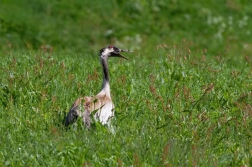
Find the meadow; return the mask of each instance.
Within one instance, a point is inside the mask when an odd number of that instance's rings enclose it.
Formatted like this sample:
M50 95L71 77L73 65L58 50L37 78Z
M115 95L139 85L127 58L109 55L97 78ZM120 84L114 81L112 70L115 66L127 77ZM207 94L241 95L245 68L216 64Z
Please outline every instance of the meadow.
M143 1L111 1L111 3L98 3L94 6L91 1L76 1L71 3L56 1L22 1L3 1L0 7L0 32L1 38L0 67L0 166L168 166L252 166L252 60L251 56L252 51L250 34L252 23L248 21L252 15L245 2L231 1L212 1L197 3L190 1L170 1L168 7L165 0L147 2ZM130 60L109 58L109 68L111 79L111 94L116 107L115 118L111 121L116 133L112 134L108 128L93 122L91 130L87 130L79 119L75 128L66 129L62 122L73 101L82 95L94 95L100 91L102 80L102 69L99 61L98 50L111 43L123 49L133 49L134 53L124 53ZM11 12L14 8L20 15ZM102 7L106 12L98 9Z
M67 131L61 123L73 100L82 95L93 95L99 91L102 79L101 68L97 56L89 55L56 55L47 50L25 53L12 51L2 56L1 65L1 132L1 158L2 166L104 166L230 166L251 165L251 137L252 117L251 102L252 97L251 90L251 61L248 57L238 63L218 57L209 58L201 53L195 53L192 59L187 50L179 48L170 48L163 46L159 46L156 55L157 59L144 59L136 53L126 55L131 59L127 61L114 58L109 59L110 66L112 94L116 107L116 118L112 123L117 133L113 134L106 128L96 123L91 131L84 128L80 119L76 128Z

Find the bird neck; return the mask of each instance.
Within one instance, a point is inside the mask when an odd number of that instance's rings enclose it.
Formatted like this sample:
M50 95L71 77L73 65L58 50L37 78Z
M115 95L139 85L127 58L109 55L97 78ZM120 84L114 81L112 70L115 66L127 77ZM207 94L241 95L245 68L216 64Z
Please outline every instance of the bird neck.
M102 89L107 89L108 88L109 90L109 73L108 66L108 62L106 56L104 59L102 56L101 60L101 64L103 69L103 80Z

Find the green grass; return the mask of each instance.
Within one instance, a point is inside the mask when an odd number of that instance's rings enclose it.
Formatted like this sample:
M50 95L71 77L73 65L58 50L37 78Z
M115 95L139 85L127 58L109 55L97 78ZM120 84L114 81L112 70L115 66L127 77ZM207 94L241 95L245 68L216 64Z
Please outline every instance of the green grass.
M111 0L109 3L105 0L96 0L92 1L86 0L64 1L40 0L2 0L0 7L0 48L3 50L8 50L5 43L9 42L17 49L37 50L43 45L49 47L53 47L54 51L58 51L72 53L95 53L101 47L112 43L129 49L140 50L142 54L148 54L156 45L161 44L177 45L184 39L195 42L192 49L198 50L206 48L211 55L220 55L225 48L229 47L230 55L234 57L238 56L251 55L252 51L251 38L252 40L252 22L250 21L252 13L248 0L241 1L235 0L212 0L208 1L196 0L153 0L149 1L143 0Z
M0 139L0 166L7 166L144 166L252 166L251 148L252 116L251 103L252 97L251 58L240 57L239 61L230 59L224 54L220 57L209 56L207 52L202 51L189 53L185 43L174 47L153 48L153 52L146 56L135 52L124 56L130 57L129 61L113 58L109 60L111 79L111 84L113 99L116 106L116 118L112 123L116 130L116 134L111 134L107 128L96 123L96 128L89 131L84 128L80 120L78 120L77 128L66 131L62 125L62 121L72 102L79 96L96 94L100 89L102 75L98 55L78 54L61 54L48 51L22 52L10 49L7 53L1 53L1 59L0 100L1 104L0 121L1 134Z
M0 76L0 166L141 166L252 166L252 102L252 73L251 8L248 1L228 0L197 1L193 0L160 0L156 1L134 0L113 0L109 2L102 0L53 1L49 0L2 0L0 7ZM62 121L73 101L81 95L95 95L101 88L102 77L97 50L109 44L113 44L123 49L133 49L134 53L125 53L129 61L113 58L109 60L113 101L116 107L116 118L112 123L116 131L115 135L98 123L94 123L90 132L83 127L81 120L78 120L76 129L65 130Z

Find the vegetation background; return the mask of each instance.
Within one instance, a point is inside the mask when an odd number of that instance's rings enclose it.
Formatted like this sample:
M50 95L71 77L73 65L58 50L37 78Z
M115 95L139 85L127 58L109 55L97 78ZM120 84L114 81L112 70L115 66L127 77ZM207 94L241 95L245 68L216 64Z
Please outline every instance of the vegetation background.
M252 13L250 0L212 0L206 1L196 0L95 0L91 1L87 0L0 0L0 61L1 65L0 72L0 126L1 130L0 141L0 166L166 166L252 166L252 119L252 92L252 65L251 61L252 47ZM74 99L82 95L95 95L99 90L102 76L98 58L98 50L109 44L113 44L121 48L134 50L133 54L125 54L131 61L110 60L111 87L116 109L116 119L112 122L116 130L115 134L96 123L93 130L87 131L79 120L76 129L65 130L61 122Z

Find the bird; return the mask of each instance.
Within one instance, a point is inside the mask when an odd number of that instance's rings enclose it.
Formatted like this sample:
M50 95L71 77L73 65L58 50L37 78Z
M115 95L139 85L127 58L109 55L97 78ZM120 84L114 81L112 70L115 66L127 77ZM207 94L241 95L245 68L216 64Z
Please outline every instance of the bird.
M129 60L129 59L121 55L120 52L131 52L133 51L120 49L113 45L109 45L109 46L102 48L99 53L101 65L102 66L103 78L102 87L100 91L97 95L93 96L86 96L76 99L70 108L68 113L65 118L65 126L67 127L75 122L79 118L77 117L81 117L84 124L87 129L90 129L91 121L91 116L90 116L92 112L96 112L94 115L94 120L99 122L103 125L107 125L110 126L110 121L114 116L114 109L115 107L111 97L110 86L110 81L108 65L108 58L113 57L119 57L124 59Z

